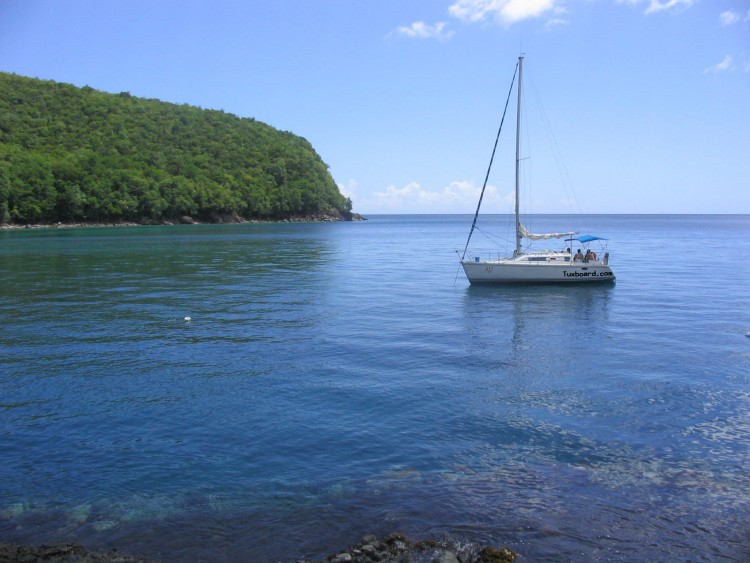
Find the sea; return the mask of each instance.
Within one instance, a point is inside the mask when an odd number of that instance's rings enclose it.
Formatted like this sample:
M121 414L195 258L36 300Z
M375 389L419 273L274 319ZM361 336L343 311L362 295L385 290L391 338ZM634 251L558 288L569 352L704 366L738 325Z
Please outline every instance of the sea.
M534 215L527 226L538 233L574 228L603 237L616 283L563 286L471 287L459 266L473 217L466 215L373 215L360 222L21 229L0 231L0 542L30 544L74 543L160 561L292 561L324 558L371 534L382 536L397 531L414 540L445 540L513 549L522 561L749 561L750 550L750 215ZM508 242L508 216L480 217L470 243L471 252L487 255Z

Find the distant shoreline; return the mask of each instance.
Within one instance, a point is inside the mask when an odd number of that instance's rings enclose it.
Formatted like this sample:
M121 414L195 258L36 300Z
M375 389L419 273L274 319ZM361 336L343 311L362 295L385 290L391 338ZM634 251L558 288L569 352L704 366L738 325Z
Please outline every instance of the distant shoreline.
M191 218L184 218L174 221L144 222L85 222L65 223L61 222L46 224L0 224L0 230L50 229L73 229L121 227L140 227L186 225L216 225L247 224L280 223L340 222L359 221L366 221L367 218L357 213L351 213L349 218L342 215L325 214L310 216L296 216L280 219L237 219L229 221L198 221Z

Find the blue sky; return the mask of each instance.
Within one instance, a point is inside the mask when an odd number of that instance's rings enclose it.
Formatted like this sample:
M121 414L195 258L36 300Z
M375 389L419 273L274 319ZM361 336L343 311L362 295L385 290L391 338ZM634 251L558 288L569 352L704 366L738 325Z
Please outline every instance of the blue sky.
M307 138L329 166L335 180L359 213L473 213L518 55L525 52L526 125L524 132L524 210L541 213L750 213L750 0L181 0L0 0L0 71L215 109L256 119ZM483 209L491 213L513 211L513 143L511 122L502 136Z

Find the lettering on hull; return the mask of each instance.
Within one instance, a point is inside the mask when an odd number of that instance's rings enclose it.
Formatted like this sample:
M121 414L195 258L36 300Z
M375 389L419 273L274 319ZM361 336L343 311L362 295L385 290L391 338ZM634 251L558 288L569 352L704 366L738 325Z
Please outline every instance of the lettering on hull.
M613 275L611 271L604 271L600 272L592 271L575 271L571 272L563 269L563 276L568 277L605 277Z

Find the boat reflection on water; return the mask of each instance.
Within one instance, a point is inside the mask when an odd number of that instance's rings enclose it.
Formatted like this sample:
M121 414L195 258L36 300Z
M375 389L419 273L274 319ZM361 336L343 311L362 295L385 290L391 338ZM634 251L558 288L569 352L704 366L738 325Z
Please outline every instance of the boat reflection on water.
M589 372L603 365L611 335L609 312L615 287L612 283L561 287L548 285L512 286L469 285L464 296L464 315L466 328L475 344L471 354L481 361L508 361L507 365L524 373L538 373L543 376L552 372L557 374L571 370Z

